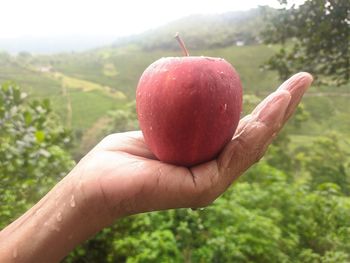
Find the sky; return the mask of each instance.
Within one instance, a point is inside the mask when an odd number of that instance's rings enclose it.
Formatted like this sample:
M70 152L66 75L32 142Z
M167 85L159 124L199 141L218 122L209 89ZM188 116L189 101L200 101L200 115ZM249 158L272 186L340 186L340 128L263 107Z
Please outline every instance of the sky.
M177 0L173 1L159 0L56 0L0 0L0 39L8 39L22 37L44 37L78 35L85 36L125 36L140 33L146 30L154 28L190 14L202 14L221 13L230 11L245 10L256 7L259 5L269 5L274 7L278 7L278 0L246 0L242 1L226 0ZM296 0L297 4L304 1Z

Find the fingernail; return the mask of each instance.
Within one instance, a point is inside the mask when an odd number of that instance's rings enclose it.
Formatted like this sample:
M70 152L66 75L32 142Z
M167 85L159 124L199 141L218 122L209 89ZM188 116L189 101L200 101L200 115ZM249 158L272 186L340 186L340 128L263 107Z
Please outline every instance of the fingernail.
M283 83L281 85L277 90L278 91L283 90L287 90L291 92L292 94L294 93L296 89L300 89L304 88L303 91L304 91L310 86L313 81L313 76L310 74L306 72L301 72L294 75L287 80Z

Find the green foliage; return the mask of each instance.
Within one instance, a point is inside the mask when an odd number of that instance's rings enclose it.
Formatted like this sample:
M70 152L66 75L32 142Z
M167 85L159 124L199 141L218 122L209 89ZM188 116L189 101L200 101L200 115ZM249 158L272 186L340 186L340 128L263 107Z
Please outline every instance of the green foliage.
M336 133L332 133L327 136L323 136L316 139L311 146L307 150L307 157L306 166L311 176L311 183L315 188L321 184L326 183L334 183L340 188L342 192L348 195L350 194L350 164L347 158L350 153L343 150L340 146L341 139L339 137Z
M28 104L24 103L25 94L13 83L6 83L0 86L0 179L1 183L0 194L0 201L1 205L0 216L0 228L3 227L41 197L50 187L72 167L74 163L67 151L71 144L71 139L68 131L59 125L51 110L50 104L48 100L38 101L33 101Z
M307 71L311 73L325 81L339 85L349 83L350 77L350 55L349 44L350 40L349 25L349 18L350 2L347 0L332 1L328 0L307 0L302 5L297 8L293 6L289 9L285 8L280 9L278 13L272 16L269 26L265 31L263 35L267 43L281 43L283 46L278 53L269 60L268 65L270 69L277 70L282 80L296 71ZM288 1L282 1L285 5Z
M280 262L348 262L350 258L350 199L330 186L319 189L313 190L308 183L292 182L285 173L269 165L265 162L261 162L248 171L235 185L212 205L206 208L193 211L189 209L181 209L137 215L120 220L108 230L108 237L105 231L98 235L94 244L99 246L92 246L92 240L87 242L82 248L87 254L82 253L82 257L68 257L65 262L96 262ZM99 243L102 234L106 237L105 243Z
M126 262L130 263L145 262L153 262L157 261L162 262L179 262L181 258L179 249L176 245L176 241L174 236L172 232L168 230L156 230L150 233L146 232L140 232L136 235L127 237L114 241L115 250L121 255L126 256Z

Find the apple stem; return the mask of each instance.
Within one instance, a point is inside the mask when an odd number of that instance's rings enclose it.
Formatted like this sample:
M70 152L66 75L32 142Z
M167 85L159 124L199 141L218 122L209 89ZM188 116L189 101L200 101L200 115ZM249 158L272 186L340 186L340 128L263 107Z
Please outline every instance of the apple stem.
M178 42L185 56L189 56L189 53L185 46L185 45L183 41L179 35L178 31L175 35L175 38Z

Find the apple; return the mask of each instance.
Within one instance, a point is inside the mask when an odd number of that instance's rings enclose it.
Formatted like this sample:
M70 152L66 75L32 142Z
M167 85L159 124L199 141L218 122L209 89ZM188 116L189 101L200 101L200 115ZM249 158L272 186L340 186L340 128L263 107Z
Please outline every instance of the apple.
M156 157L163 162L188 167L208 161L216 157L223 148L232 138L238 124L242 107L242 87L238 73L228 62L221 58L189 56L182 40L176 36L186 56L161 58L150 65L143 73L139 81L136 92L136 104L139 123L145 142Z

